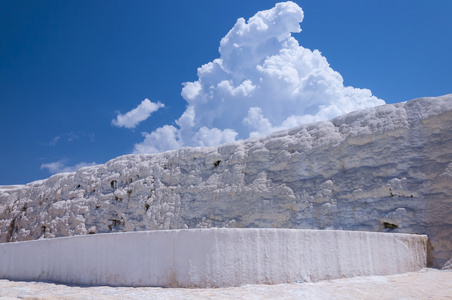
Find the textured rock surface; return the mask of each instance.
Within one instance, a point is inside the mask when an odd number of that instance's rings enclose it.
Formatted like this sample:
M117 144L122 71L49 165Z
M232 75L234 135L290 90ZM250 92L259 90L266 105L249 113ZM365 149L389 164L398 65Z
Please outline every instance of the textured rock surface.
M213 228L209 229L169 230L103 234L0 244L0 277L16 280L36 280L88 285L182 287L190 288L199 287L203 288L216 287L239 286L247 284L275 284L299 282L315 282L320 280L373 275L388 275L418 271L426 266L427 236L423 235L330 230L268 229L247 228L243 229L225 228Z
M0 189L0 241L4 242L108 232L185 228L224 227L259 227L383 231L428 234L432 245L432 266L443 266L452 258L452 94L435 98L427 98L355 112L329 121L312 124L273 134L264 138L252 139L210 148L188 148L152 155L131 155L116 158L103 165L83 168L75 173L56 174L48 179L17 187Z

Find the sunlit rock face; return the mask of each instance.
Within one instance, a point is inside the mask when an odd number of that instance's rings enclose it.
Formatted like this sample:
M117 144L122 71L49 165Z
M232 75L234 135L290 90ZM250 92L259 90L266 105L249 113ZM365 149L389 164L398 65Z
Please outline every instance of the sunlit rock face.
M251 139L209 148L186 148L158 154L121 156L101 165L81 169L74 173L57 174L46 180L15 187L0 188L0 241L5 242L109 232L186 228L227 227L243 228L252 227L361 230L427 234L431 242L431 264L442 268L452 256L452 94L435 98L421 98L404 103L392 104L355 112L327 121L298 127L262 138Z

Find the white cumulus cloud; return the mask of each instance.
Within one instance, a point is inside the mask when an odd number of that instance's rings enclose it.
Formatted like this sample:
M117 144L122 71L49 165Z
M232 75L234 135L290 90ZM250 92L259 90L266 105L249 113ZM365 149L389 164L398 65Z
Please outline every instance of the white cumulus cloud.
M112 125L119 127L124 127L129 129L134 128L141 122L147 119L151 114L164 106L165 105L159 102L155 103L151 102L149 99L145 99L135 108L125 114L118 114L116 118L112 120Z
M301 31L300 25L304 16L302 9L292 1L275 4L274 8L259 12L247 21L241 17L221 41L219 49L220 57L198 68L198 81L184 83L181 95L187 102L187 109L176 122L177 126L167 125L153 132L144 134L145 138L143 142L135 145L135 153L157 152L187 146L209 146L255 136L265 135L278 130L286 129L303 124L332 118L352 111L384 104L384 101L373 96L370 90L344 86L342 76L331 68L326 58L317 50L303 48L291 34Z
M52 174L67 172L74 172L83 167L92 166L96 165L95 161L91 163L83 162L79 163L73 166L67 166L65 160L61 160L59 161L43 164L41 165L41 169L46 169Z

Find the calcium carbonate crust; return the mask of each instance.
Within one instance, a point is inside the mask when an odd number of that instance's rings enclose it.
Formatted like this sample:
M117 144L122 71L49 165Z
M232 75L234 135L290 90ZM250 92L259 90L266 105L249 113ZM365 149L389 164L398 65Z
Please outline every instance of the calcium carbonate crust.
M431 265L441 267L452 258L452 141L452 94L434 98L421 98L402 103L385 105L348 114L331 120L298 127L263 137L207 148L185 148L158 154L121 156L102 165L83 168L74 173L63 173L22 186L0 187L0 242L8 242L88 234L166 229L223 227L236 228L285 228L383 231L428 234L431 244Z

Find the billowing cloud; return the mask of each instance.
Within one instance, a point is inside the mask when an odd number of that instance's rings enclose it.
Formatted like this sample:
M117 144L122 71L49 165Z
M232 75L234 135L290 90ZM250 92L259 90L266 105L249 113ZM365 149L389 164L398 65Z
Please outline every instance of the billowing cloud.
M41 165L41 169L46 169L52 174L67 172L74 172L83 167L92 166L97 164L94 162L90 163L84 162L79 163L73 166L68 166L65 164L66 162L65 160L61 160L59 161L43 164Z
M147 119L151 114L164 106L161 102L153 103L149 99L145 99L135 108L125 114L118 114L116 118L112 120L112 125L119 127L124 127L129 129L134 128L141 122Z
M238 19L235 25L221 41L219 49L220 57L198 68L198 81L184 83L181 95L187 102L187 109L174 125L167 125L151 133L144 134L145 138L143 142L135 145L135 153L155 152L178 148L182 146L208 146L255 136L265 135L278 130L286 129L303 124L332 118L352 111L384 104L384 101L373 96L370 90L344 86L342 76L331 68L326 59L318 50L310 50L303 47L290 35L301 31L300 24L304 17L302 9L292 1L277 4L273 9L258 12L246 22L243 18Z

